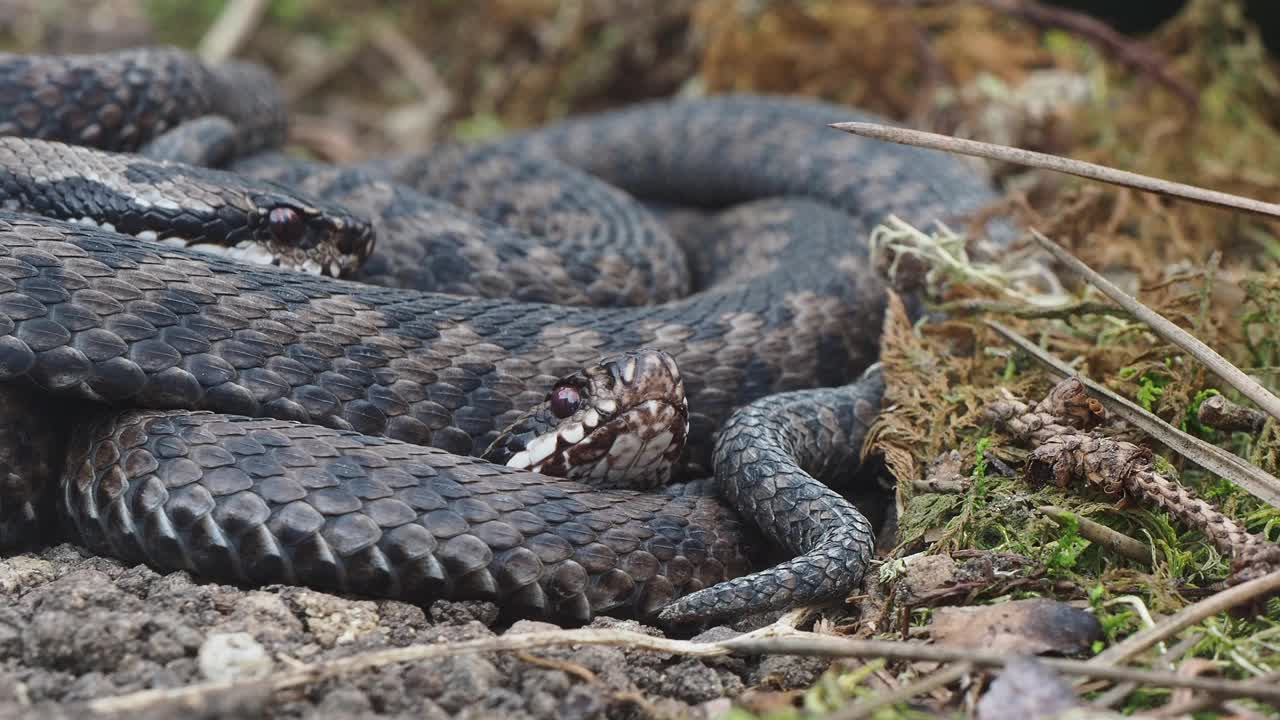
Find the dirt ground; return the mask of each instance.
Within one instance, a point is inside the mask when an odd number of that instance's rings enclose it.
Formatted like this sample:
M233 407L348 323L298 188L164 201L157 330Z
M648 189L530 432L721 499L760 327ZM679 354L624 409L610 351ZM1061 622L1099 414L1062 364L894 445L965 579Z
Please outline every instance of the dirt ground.
M96 557L68 544L0 561L0 659L0 718L83 718L85 702L153 687L175 687L240 672L246 679L265 668L330 659L380 647L468 640L555 627L523 620L507 628L495 628L496 608L490 604L438 602L426 609L400 602L345 598L306 589L277 586L250 590L193 581L184 573L166 575ZM732 698L751 688L785 690L810 686L829 663L809 658L722 659L702 661L610 647L540 650L518 658L512 654L466 655L429 663L403 663L309 686L300 692L223 694L196 707L145 703L130 714L137 718L190 718L247 717L546 718L723 717ZM632 622L603 618L590 627L631 629L656 634L660 631ZM696 638L724 640L747 628L715 627Z

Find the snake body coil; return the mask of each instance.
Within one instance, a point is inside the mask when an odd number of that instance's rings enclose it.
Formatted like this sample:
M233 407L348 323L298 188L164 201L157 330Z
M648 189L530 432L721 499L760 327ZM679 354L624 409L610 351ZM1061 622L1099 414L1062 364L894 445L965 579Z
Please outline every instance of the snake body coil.
M870 548L869 530L833 492L815 494L809 472L830 458L843 471L880 388L874 375L846 388L770 398L775 393L850 384L875 360L885 289L859 239L888 212L916 221L967 214L993 198L958 163L927 153L850 138L824 128L854 113L821 103L773 98L730 97L643 105L516 136L478 154L517 165L536 157L554 158L655 204L693 205L710 214L689 231L692 294L638 307L577 307L433 293L407 287L381 287L245 264L100 230L0 211L0 380L6 381L0 412L19 414L43 397L73 406L50 416L50 429L28 428L35 454L0 446L14 502L0 503L0 516L17 525L38 523L41 489L61 481L62 507L88 546L120 557L241 582L292 582L420 601L441 597L491 597L516 612L582 623L600 611L651 615L673 599L759 567L761 541L699 482L642 493L589 488L473 459L563 377L603 356L648 347L668 353L679 366L689 403L687 473L711 468L720 427L732 416L714 466L729 498L761 522L765 535L807 558L672 607L665 617L695 617L835 596L862 575ZM415 191L390 185L391 209L423 190L457 198L491 196L478 178L426 170L406 161L365 168L372 182L414 181ZM87 401L134 409L82 421L62 463L57 436L65 418L96 414L75 404ZM590 243L618 243L612 224L583 220ZM485 221L530 230L528 214L497 211ZM158 54L119 55L124 66L165 67ZM597 264L585 263L578 286L601 288ZM456 252L461 278L482 257ZM746 461L750 453L780 448L766 465ZM782 435L758 430L764 422L782 420ZM829 534L817 526L841 518L851 521ZM24 133L38 122L0 119ZM139 147L131 130L112 147ZM103 138L81 126L71 141ZM103 99L81 93L69 98L82 106ZM133 124L166 129L170 120ZM51 60L53 70L81 65ZM432 233L425 219L413 232ZM567 198L556 186L545 197Z

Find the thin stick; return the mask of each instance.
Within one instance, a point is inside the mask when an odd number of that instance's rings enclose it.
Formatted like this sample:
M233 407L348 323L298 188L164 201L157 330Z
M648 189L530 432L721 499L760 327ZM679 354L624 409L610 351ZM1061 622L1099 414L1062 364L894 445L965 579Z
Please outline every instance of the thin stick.
M1118 415L1179 454L1207 470L1233 482L1258 499L1274 507L1280 507L1280 480L1235 455L1171 426L1156 416L1088 378L1079 377L1089 390L1100 399L1109 411ZM1050 354L1022 335L996 321L986 320L986 324L1049 369L1060 378L1078 375L1075 370Z
M1052 505L1047 505L1036 508L1042 513L1063 526L1072 518L1076 522L1080 536L1130 559L1149 565L1152 559L1149 547L1140 541L1090 519Z
M1203 639L1203 634L1199 632L1189 632L1178 644L1162 653L1156 662L1157 668L1176 671L1176 667L1171 660L1180 658L1196 644ZM1120 703L1138 687L1137 683L1130 682L1116 683L1109 689L1092 700L1091 704L1097 708L1112 707ZM1083 680L1076 683L1077 692L1083 683L1088 682Z
M344 675L397 663L429 660L472 653L516 651L563 645L605 645L648 650L692 657L774 654L825 657L869 657L940 662L968 662L978 666L1001 667L1015 657L1007 653L905 642L851 639L798 631L779 636L749 634L724 641L708 643L673 640L630 631L583 629L529 633L444 644L416 645L374 651L301 666L252 681L234 680L200 683L178 688L155 689L91 701L87 705L92 712L135 713L164 704L191 705L218 693L286 690ZM1227 697L1247 697L1280 703L1280 688L1273 684L1179 675L1174 672L1145 670L1057 658L1041 658L1042 664L1063 674L1143 683L1151 686L1184 687ZM1280 586L1280 571L1273 575Z
M1271 393L1200 340L1133 298L1059 245L1037 231L1032 230L1032 234L1038 243L1059 261L1078 274L1139 320L1151 327L1156 334L1190 354L1225 382L1235 388L1272 416L1280 419L1280 399Z
M950 684L974 671L974 664L967 662L960 662L936 671L891 691L857 701L826 716L826 720L860 720L871 715L881 708L889 707Z
M1223 698L1209 694L1198 696L1183 702L1167 705L1152 711L1151 715L1158 718L1188 716L1194 713L1210 709L1223 703ZM1280 671L1275 671L1257 677L1256 681L1270 682L1274 683L1280 680Z
M879 140L974 156L1060 172L1112 184L1184 199L1216 207L1246 211L1275 219L1280 217L1280 205L1160 179L1136 173L1114 169L1091 163L1038 152L933 133L864 122L831 123L830 127L854 134Z
M860 640L799 632L795 636L783 638L735 638L717 644L737 654L781 654L823 657L879 657L897 660L920 660L938 662L968 661L976 665L1001 668L1016 657L1006 653L957 647L870 640ZM1132 680L1149 686L1182 687L1216 693L1239 693L1238 697L1249 697L1272 702L1280 698L1280 688L1272 684L1178 675L1174 672L1145 670L1083 661L1045 657L1037 660L1046 666L1063 674L1100 678L1118 681Z
M728 655L730 651L713 643L695 643L649 636L634 632L609 630L589 631L553 631L521 634L444 644L419 644L362 653L338 659L308 664L271 675L260 680L247 682L234 680L200 683L178 688L153 689L91 701L88 705L91 711L109 713L132 712L162 704L191 702L197 698L225 692L243 692L251 688L264 688L277 692L335 677L402 662L431 660L451 656L487 652L528 650L564 644L618 645L696 657Z
M1275 571L1215 594L1183 609L1152 627L1134 634L1097 655L1088 662L1092 664L1120 663L1129 660L1157 643L1172 637L1185 629L1219 613L1280 591L1280 571Z
M1213 395L1202 402L1197 413L1197 418L1202 425L1229 432L1240 431L1256 433L1261 431L1266 421L1266 415L1258 410L1237 404L1222 395Z

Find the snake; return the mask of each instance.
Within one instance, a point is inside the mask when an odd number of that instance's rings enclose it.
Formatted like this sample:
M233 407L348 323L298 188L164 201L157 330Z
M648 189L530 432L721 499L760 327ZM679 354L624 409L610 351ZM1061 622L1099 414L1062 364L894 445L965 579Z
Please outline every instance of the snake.
M996 198L969 167L942 156L843 136L827 124L872 116L817 101L773 96L731 96L653 101L565 120L474 146L344 168L277 162L283 111L262 109L264 72L240 63L212 68L180 50L148 49L89 56L0 56L0 134L4 134L4 209L0 211L0 400L0 541L15 545L52 532L50 518L94 553L245 585L284 583L423 603L443 598L492 600L506 613L578 625L606 613L678 624L842 598L862 580L874 553L870 524L826 482L847 481L884 389L876 359L888 285L866 250L869 228L891 214L915 221L964 218ZM184 121L235 130L219 151L230 172L146 156L173 152ZM423 244L448 260L448 271L408 272L396 266L416 251L419 264L435 262ZM674 279L657 270L674 242L689 255ZM623 275L660 294L606 290ZM568 243L544 245L539 230L572 229ZM575 286L566 297L537 283L541 274ZM632 240L641 270L618 270ZM472 243L498 236L498 251Z

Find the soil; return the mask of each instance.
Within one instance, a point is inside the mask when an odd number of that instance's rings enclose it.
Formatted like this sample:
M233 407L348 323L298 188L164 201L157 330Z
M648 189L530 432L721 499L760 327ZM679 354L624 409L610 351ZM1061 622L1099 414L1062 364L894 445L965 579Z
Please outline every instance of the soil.
M438 602L425 609L407 603L342 597L303 588L279 586L251 589L194 581L185 573L160 574L143 566L131 567L66 544L0 560L0 718L85 718L89 701L151 688L168 688L309 663L385 647L468 640L555 628L548 624L522 620L508 627L496 626L497 608L483 602ZM135 718L305 717L402 718L577 718L718 717L730 709L729 699L756 685L778 690L811 686L828 662L802 657L689 659L653 652L598 646L543 649L518 658L511 654L462 655L435 662L401 663L310 685L296 693L239 692L188 708L156 703L131 714ZM661 634L659 630L633 622L602 617L591 626ZM722 640L756 626L712 627L695 639Z

